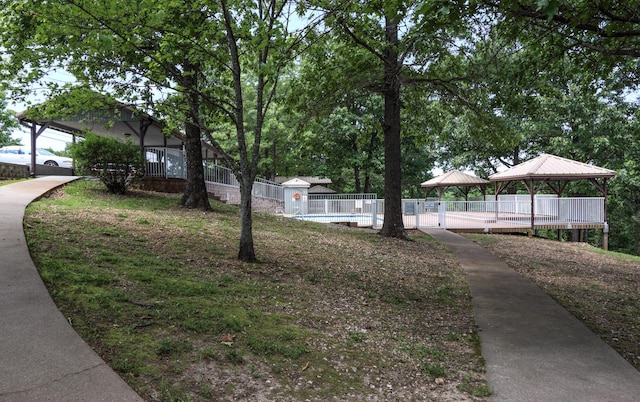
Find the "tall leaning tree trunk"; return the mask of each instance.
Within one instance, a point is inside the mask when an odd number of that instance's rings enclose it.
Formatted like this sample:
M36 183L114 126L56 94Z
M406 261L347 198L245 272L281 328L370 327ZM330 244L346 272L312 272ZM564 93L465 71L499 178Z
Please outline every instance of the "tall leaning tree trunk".
M201 134L201 128L195 123L198 121L199 105L199 96L191 91L187 96L188 108L186 125L185 130L185 145L187 168L187 177L186 190L181 199L180 204L187 208L209 211L211 208L206 187L202 155ZM189 71L193 74L184 74L185 88L197 88L198 67L187 62L185 64L185 70Z
M252 190L255 177L255 170L251 168L252 164L249 160L244 120L244 108L242 82L242 73L239 52L233 26L233 21L227 1L223 0L221 2L225 25L230 57L234 88L233 118L236 130L240 167L240 174L237 178L240 184L241 202L241 230L238 259L245 262L253 262L257 261L254 246L252 227ZM259 149L254 149L255 153L259 152Z
M249 262L253 262L257 260L254 247L254 243L252 225L252 197L253 179L247 178L248 179L243 178L240 183L241 187L241 231L238 258L242 261Z
M384 83L383 87L384 103L384 114L383 123L385 166L385 173L384 182L385 186L384 195L385 201L383 226L380 232L381 236L409 239L404 226L402 216L401 183L401 112L399 71L400 67L398 59L398 26L397 19L385 16L385 26L387 46L384 52Z

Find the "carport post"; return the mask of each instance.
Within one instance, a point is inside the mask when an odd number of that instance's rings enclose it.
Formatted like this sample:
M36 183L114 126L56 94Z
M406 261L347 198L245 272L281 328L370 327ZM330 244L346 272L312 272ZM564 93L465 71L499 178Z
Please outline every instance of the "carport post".
M37 139L41 133L48 128L50 123L43 124L41 128L37 130L35 121L30 123L31 143L31 157L30 176L35 177L36 175L36 143Z
M36 174L36 142L38 135L36 128L36 124L35 122L31 124L31 167L30 176L35 178Z

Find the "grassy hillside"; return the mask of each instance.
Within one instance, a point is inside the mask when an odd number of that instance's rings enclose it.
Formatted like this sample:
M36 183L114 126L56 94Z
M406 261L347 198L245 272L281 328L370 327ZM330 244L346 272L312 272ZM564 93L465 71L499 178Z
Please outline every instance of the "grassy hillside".
M177 208L178 196L136 191L127 196L107 195L99 183L81 180L28 207L25 226L31 253L56 303L83 338L147 401L261 400L278 401L379 400L486 400L487 388L472 315L470 295L463 273L442 245L416 233L412 243L386 239L368 231L296 221L266 214L255 214L254 233L259 263L247 264L236 261L239 233L239 210L216 202L212 214Z

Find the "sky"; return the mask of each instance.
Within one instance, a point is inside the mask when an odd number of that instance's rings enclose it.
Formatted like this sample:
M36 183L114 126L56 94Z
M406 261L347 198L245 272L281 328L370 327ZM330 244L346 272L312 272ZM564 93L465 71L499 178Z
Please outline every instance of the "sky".
M51 149L57 151L61 151L65 149L67 143L72 142L72 138L70 135L54 131L55 130L46 130L37 138L37 147L42 148ZM25 127L21 127L20 129L14 131L11 138L17 139L25 146L30 146L31 142L29 129Z

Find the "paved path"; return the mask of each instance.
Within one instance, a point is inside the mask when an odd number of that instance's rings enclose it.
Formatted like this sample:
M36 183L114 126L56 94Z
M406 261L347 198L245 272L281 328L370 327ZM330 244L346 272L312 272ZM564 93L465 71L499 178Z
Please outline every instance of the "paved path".
M54 304L42 282L30 257L25 240L22 223L25 207L33 200L53 189L77 178L65 176L49 176L0 187L0 401L143 401L140 397L78 336Z
M635 368L532 282L524 278L488 251L462 236L440 229L426 229L425 232L449 247L466 272L473 300L474 317L478 326L483 355L486 362L487 377L493 401L586 401L603 402L640 401L640 373Z

